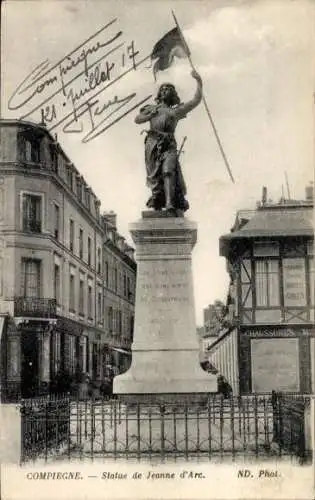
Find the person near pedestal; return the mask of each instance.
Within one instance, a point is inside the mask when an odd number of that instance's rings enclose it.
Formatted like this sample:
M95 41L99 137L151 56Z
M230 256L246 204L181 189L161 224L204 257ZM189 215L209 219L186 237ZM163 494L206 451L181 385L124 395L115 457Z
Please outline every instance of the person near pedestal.
M140 124L150 121L150 129L146 131L145 146L145 161L148 186L151 190L152 194L147 203L148 207L157 210L165 208L170 215L176 215L176 210L185 211L190 207L186 197L186 187L178 157L177 145L174 134L178 121L186 117L202 100L202 81L199 74L194 70L190 73L197 82L197 88L194 97L185 103L181 103L174 85L169 83L163 83L160 87L156 99L156 105L144 105L135 119L135 123Z

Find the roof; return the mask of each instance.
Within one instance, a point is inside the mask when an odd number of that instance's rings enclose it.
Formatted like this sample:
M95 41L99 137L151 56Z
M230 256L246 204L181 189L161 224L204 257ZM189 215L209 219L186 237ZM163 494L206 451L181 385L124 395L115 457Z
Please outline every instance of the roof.
M275 206L257 210L250 220L249 220L240 228L228 234L221 237L222 240L230 240L242 238L267 237L286 236L313 236L314 232L314 216L313 207L311 206L295 206L291 207L285 206Z

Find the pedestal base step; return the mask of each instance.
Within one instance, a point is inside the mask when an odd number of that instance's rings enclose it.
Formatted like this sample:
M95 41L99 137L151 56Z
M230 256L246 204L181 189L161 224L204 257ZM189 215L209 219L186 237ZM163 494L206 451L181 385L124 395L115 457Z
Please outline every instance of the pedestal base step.
M210 393L165 393L145 394L141 393L129 394L117 394L116 396L118 401L128 404L143 404L147 405L164 404L183 404L207 403L208 399L217 392L212 392Z

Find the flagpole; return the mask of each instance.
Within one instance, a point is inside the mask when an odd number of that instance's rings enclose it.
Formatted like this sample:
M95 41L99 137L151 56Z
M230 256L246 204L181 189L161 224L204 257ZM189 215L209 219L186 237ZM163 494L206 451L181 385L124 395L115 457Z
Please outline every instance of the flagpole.
M211 114L206 100L202 91L202 98L205 109L209 119L216 139L222 156L230 177L233 183L235 182L229 163L226 156L220 139L214 122ZM184 44L188 49L187 43L184 37L173 10L172 9L172 14L180 35ZM192 70L195 70L190 54L188 50L187 55L188 59L191 66Z

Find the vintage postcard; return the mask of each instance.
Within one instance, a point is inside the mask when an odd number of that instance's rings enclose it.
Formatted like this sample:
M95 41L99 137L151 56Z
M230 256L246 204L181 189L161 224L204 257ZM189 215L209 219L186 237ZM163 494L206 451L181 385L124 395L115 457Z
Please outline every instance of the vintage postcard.
M314 499L315 355L314 177L315 5L314 0L5 0L1 5L0 227L1 492L3 500L56 499Z

